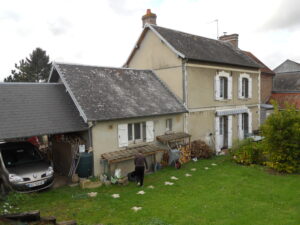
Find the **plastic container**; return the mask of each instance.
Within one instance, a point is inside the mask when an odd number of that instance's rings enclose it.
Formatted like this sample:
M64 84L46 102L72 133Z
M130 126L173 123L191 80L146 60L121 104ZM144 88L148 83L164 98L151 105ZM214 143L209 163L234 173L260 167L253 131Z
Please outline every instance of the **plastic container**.
M91 176L92 175L93 161L93 157L92 153L83 152L85 153L80 153L80 158L78 166L76 171L77 171L78 176L81 178L86 178Z

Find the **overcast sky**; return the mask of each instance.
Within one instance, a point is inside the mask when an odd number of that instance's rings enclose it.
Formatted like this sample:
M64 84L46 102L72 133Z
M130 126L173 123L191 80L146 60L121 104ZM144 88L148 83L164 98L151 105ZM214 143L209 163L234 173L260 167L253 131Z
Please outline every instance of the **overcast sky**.
M40 47L46 51L50 57L51 61L69 62L103 66L122 66L132 49L142 30L141 16L145 14L147 8L151 8L152 12L157 13L157 25L207 37L217 38L217 26L214 20L219 19L219 33L227 32L227 34L239 33L239 47L244 50L250 51L266 64L273 69L285 60L290 59L300 62L300 0L249 0L245 1L237 0L123 0L11 0L0 0L1 4L0 11L0 81L9 75L15 64L29 55L36 47Z

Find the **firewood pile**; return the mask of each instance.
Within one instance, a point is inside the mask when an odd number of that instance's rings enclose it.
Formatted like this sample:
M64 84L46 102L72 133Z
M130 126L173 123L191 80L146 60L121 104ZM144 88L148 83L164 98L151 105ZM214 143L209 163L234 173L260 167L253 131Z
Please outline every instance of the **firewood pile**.
M169 158L169 153L167 152L166 151L163 155L161 162L161 165L164 166L168 166Z
M186 163L190 161L191 157L191 152L189 146L190 145L185 145L180 148L180 152L181 152L179 161L182 163Z
M191 157L194 158L209 158L213 156L214 155L214 151L203 141L199 140L196 140L191 143Z
M5 214L0 216L0 224L4 224L11 225L19 224L38 225L47 225L51 224L58 225L75 225L77 224L75 220L67 221L57 222L55 217L54 216L46 217L42 217L40 216L40 212L36 210L37 211L32 211L28 212L11 214Z

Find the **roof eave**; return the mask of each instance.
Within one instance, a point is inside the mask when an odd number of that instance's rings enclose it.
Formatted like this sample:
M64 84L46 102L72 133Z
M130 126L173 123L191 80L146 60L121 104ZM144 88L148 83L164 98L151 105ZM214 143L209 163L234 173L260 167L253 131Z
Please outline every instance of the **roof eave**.
M164 38L159 33L154 27L154 26L150 24L146 24L145 27L149 27L151 30L152 31L168 46L175 54L183 59L187 58L186 57L185 55L177 50Z
M191 61L202 63L200 62L206 63L221 64L228 66L240 67L252 69L256 69L258 70L262 68L248 65L235 64L231 63L220 62L218 61L206 60L202 60L190 58L187 58L187 60L193 60Z
M62 82L66 88L66 89L74 103L85 123L89 122L88 121L87 117L84 112L82 108L79 103L75 97L75 96L72 91L65 79L62 72L60 70L59 65L54 62L53 64L60 77L62 81Z
M163 116L179 114L188 113L188 110L185 109L185 110L174 112L162 113L158 114L144 115L136 116L120 117L111 118L105 119L100 119L90 118L86 121L89 122L102 122L118 120L130 119L145 118L143 117L147 118L152 117Z

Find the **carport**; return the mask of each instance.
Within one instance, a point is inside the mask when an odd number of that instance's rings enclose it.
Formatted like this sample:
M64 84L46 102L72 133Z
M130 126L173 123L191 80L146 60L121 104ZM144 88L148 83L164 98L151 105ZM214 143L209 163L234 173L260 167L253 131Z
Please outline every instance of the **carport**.
M54 157L64 163L68 161L65 157L73 157L65 153L66 146L57 147L57 137L76 136L80 138L85 143L86 149L90 146L90 142L88 126L83 120L75 105L66 90L63 84L59 83L0 83L0 140L8 142L9 141L26 141L31 137L37 136L38 137L47 136L51 140L49 145L54 147L52 152L53 154L52 161L55 154L62 154ZM54 163L54 169L56 169L55 162Z

